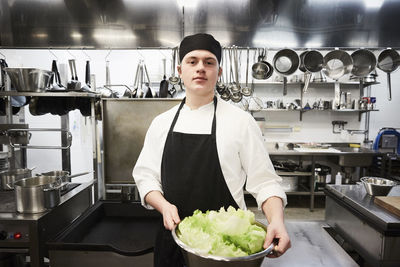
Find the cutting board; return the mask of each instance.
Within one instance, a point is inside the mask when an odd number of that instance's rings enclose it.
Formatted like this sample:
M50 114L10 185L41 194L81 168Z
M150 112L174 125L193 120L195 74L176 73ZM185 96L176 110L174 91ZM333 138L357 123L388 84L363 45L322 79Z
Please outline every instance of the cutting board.
M379 205L380 206L390 212L400 217L400 196L391 196L387 197L377 196L374 200L375 204Z

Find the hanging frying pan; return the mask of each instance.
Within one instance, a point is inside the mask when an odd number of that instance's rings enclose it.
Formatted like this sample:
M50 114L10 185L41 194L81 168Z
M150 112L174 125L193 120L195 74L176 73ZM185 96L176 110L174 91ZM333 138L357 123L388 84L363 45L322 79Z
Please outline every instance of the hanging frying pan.
M360 95L363 95L363 89L364 87L363 82L363 78L367 77L371 72L375 70L376 66L376 58L374 54L370 51L366 49L359 49L352 53L351 55L353 62L353 67L351 72L353 76L359 78L360 82Z
M400 63L400 56L396 50L389 48L384 50L379 54L378 59L378 63L377 65L379 69L387 73L388 93L388 99L390 102L392 97L391 92L391 84L390 73L394 71L399 67Z
M287 94L287 76L291 75L292 74L298 69L300 61L299 57L295 51L291 49L282 49L276 53L273 59L273 64L275 71L276 71L283 76L284 80L283 96Z
M332 108L338 109L340 101L340 85L338 81L341 77L351 72L353 65L353 61L351 56L346 52L342 50L334 50L325 55L323 63L323 72L329 77L335 81L335 95L334 104Z
M319 72L322 70L323 66L323 58L322 54L318 51L314 50L304 51L300 56L300 64L299 68L303 73L304 71L304 85L303 92L307 92L308 87L310 82L312 78L313 73Z

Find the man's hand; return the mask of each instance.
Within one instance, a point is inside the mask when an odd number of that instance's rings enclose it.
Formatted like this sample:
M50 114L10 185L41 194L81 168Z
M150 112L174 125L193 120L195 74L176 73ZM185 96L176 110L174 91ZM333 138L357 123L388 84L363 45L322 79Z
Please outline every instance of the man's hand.
M267 256L273 258L278 257L285 253L291 246L290 239L285 227L284 223L283 214L283 204L281 199L277 197L269 197L262 205L262 209L267 218L269 225L268 225L266 238L264 244L265 249L271 245L276 239L279 242L275 246L272 254Z
M150 191L145 197L145 199L146 203L147 203L153 207L162 214L164 227L169 230L172 230L174 226L180 222L180 218L179 216L177 207L169 202L165 199L161 192L157 191Z
M283 223L283 222L276 223L273 221L268 225L266 238L264 243L264 247L265 249L275 240L279 241L278 242L277 246L276 244L273 250L273 254L267 256L273 258L278 257L285 253L287 249L291 247L289 236L287 232Z
M162 211L164 227L169 230L172 230L174 226L180 222L180 218L178 214L178 211L176 206L168 202L166 202L162 207Z

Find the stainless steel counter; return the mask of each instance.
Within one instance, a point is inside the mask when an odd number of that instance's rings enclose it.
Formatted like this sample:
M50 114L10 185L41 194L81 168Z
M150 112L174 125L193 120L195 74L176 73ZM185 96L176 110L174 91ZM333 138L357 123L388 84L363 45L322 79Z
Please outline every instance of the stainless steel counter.
M400 244L400 218L394 215L374 204L373 197L368 196L363 185L328 185L325 190L326 196L326 223L349 244L372 266L400 266L400 256L399 252ZM395 186L389 194L389 196L400 196L400 188Z
M24 258L27 253L30 257L30 266L35 267L41 267L45 266L44 259L48 253L45 242L54 236L66 227L83 213L92 203L92 194L93 182L81 184L69 191L61 197L61 201L59 205L48 211L42 213L32 214L24 214L16 212L14 193L13 191L5 192L0 192L0 230L1 234L0 243L0 253L5 253L7 258L20 255ZM15 267L26 266L24 261L22 262ZM3 266L1 259L0 266Z
M265 258L261 267L288 266L308 266L306 267L317 266L331 267L344 266L349 267L354 266L358 266L354 260L345 252L323 228L326 224L320 221L286 221L285 224L290 237L292 246L285 254L278 258Z
M397 216L376 205L374 202L374 197L368 195L363 185L327 185L326 190L334 195L344 203L349 205L349 208L354 208L355 212L358 212L360 216L366 219L378 229L382 231L396 231L400 233L400 218ZM398 187L393 187L388 196L400 196L400 186L396 186Z
M315 155L326 156L330 156L353 155L367 155L372 156L380 153L367 148L359 147L361 148L355 148L343 145L343 144L337 145L333 144L329 147L325 148L306 148L297 150L288 148L287 143L285 143L276 147L275 143L266 142L265 147L270 155L294 155L292 156L301 155L307 155L311 156Z

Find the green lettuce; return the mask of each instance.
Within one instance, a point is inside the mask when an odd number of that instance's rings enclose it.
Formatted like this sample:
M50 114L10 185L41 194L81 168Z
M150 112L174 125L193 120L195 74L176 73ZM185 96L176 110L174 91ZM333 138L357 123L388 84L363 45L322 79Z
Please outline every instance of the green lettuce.
M223 207L218 211L208 211L203 213L199 210L194 211L193 215L185 218L178 226L177 237L184 243L202 255L208 254L226 257L237 257L250 255L263 250L263 245L266 234L265 230L261 227L255 224L255 217L253 212L246 210L236 209L230 206L226 211Z

